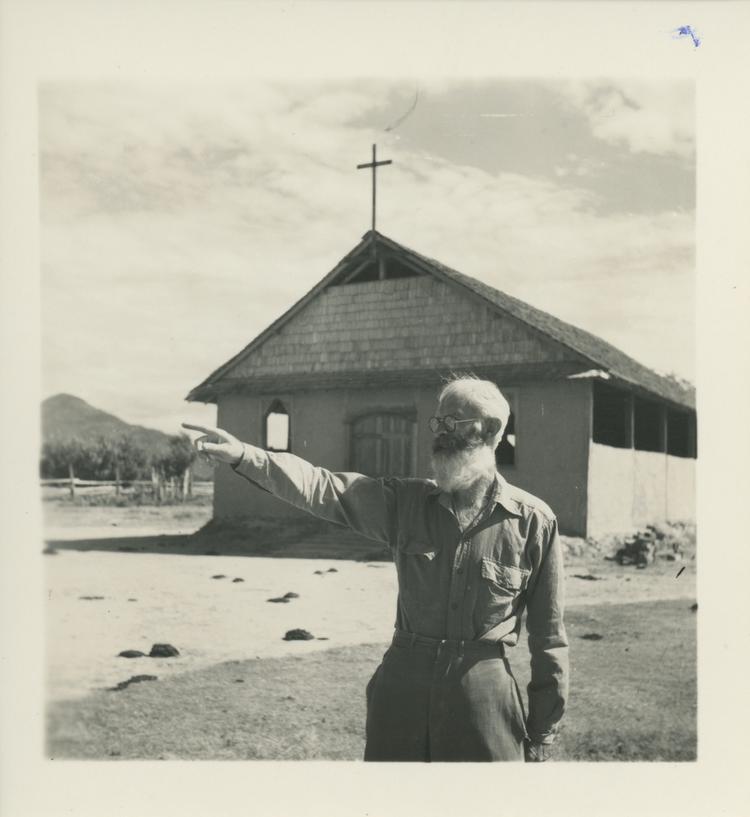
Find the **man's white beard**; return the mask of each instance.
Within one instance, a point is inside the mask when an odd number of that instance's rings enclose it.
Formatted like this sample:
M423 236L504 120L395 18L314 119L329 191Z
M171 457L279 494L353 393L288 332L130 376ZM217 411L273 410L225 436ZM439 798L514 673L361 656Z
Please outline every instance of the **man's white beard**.
M433 453L431 460L433 470L437 484L443 491L452 492L466 489L482 477L494 476L496 468L494 452L488 445L482 445L478 447L451 452L445 451Z

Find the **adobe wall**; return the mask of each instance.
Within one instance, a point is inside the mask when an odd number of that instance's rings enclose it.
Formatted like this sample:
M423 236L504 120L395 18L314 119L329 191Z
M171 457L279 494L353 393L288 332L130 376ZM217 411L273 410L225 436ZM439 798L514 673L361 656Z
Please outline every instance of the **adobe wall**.
M667 455L663 453L617 448L591 442L590 450L589 475L589 495L588 536L599 536L610 533L625 533L652 523L664 521L695 521L695 460Z
M508 481L540 497L550 506L557 516L560 530L567 535L585 535L586 526L588 447L591 405L590 388L585 381L553 381L545 383L525 384L517 389L507 388L509 395L516 394L516 427L518 440L515 465L502 467L501 471Z
M572 535L584 535L586 520L586 477L590 407L590 392L586 384L572 380L506 388L508 395L515 399L518 441L515 465L501 468L508 481L542 498L557 514L561 530ZM377 408L415 408L417 417L417 475L429 476L432 435L426 421L435 412L437 388L406 388L384 390L330 390L254 397L242 396L222 397L219 403L218 424L247 442L262 443L262 417L274 399L281 399L290 414L292 452L330 470L341 471L349 469L349 419L356 414ZM293 517L301 515L299 511L251 485L226 467L219 467L215 476L214 516L248 515Z
M695 521L696 515L696 460L676 457L668 457L666 465L667 503L667 518L674 520L686 520Z
M632 485L633 499L632 517L633 525L637 527L643 527L649 523L668 519L667 496L668 498L667 465L669 460L679 459L674 457L668 457L663 453L634 450L631 452L633 459L633 481Z
M429 474L429 454L432 435L426 425L428 419L434 412L435 389L408 388L380 390L325 390L255 397L239 396L222 397L219 402L218 425L247 442L262 444L262 428L263 416L274 399L280 399L290 414L291 452L315 464L334 471L349 470L349 427L347 420L358 414L375 409L400 408L416 409L417 415L417 474ZM295 516L301 513L294 508L251 486L228 468L218 468L215 479L214 512L216 516L245 514Z

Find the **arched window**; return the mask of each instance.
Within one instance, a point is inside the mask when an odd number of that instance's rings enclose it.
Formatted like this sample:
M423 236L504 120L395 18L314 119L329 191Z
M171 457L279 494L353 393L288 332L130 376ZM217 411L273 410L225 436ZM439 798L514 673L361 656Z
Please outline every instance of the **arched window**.
M287 452L291 451L290 417L282 401L275 399L265 413L263 426L264 448L272 451Z
M390 476L403 477L414 476L416 447L415 443L416 423L412 418L401 414L384 412L365 415L354 419L351 426L351 464L354 471L372 476Z

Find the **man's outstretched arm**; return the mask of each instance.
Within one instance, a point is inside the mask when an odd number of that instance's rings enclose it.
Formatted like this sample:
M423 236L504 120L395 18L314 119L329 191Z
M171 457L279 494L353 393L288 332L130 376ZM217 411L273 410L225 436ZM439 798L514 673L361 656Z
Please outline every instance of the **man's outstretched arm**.
M396 511L396 497L387 480L376 479L355 473L337 473L315 466L294 454L271 452L243 442L222 429L184 424L186 428L204 433L194 443L198 451L215 460L230 464L236 472L275 496L320 518L346 526L370 538L389 544L393 539Z

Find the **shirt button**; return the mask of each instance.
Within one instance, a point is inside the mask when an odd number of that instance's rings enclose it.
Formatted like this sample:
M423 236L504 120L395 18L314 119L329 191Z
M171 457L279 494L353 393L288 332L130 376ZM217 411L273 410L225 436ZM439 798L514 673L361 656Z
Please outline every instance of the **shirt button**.
M455 602L451 604L451 609L453 610L457 610L459 606L458 603Z

